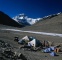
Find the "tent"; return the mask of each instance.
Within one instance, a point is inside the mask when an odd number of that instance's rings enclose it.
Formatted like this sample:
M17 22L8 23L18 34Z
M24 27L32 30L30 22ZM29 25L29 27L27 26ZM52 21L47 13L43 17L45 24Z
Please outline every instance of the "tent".
M45 53L49 53L53 50L51 48L47 48L44 50Z
M31 41L36 38L31 36L30 35L29 40Z
M30 46L37 47L41 45L41 42L39 40L35 39L31 40L33 41L28 42L28 46Z
M52 47L54 46L50 47L52 50L53 51L54 51L56 47Z
M47 53L49 52L48 49L45 49L44 52Z
M51 48L47 48L50 53L52 50Z
M29 37L27 36L24 37L17 42L20 44L24 44L24 43L29 41Z
M28 42L28 46L34 46L35 47L36 46L36 42L34 38L32 41Z
M48 53L51 52L47 49L44 50L45 53Z
M29 41L29 37L27 36L26 36L22 38L22 40L26 40Z
M18 41L19 44L24 44L25 42L25 41L21 39L21 40Z
M50 55L52 56L56 56L58 55L54 52L51 52Z
M24 40L26 42L27 41L28 42L33 40L35 38L33 37L26 36L24 37L20 40L18 41L21 42L19 41Z

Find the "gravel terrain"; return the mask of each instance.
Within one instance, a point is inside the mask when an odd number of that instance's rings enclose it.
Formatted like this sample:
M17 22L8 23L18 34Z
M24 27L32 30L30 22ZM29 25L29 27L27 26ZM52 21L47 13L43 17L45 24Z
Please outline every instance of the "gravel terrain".
M20 32L16 32L10 31L0 30L0 40L1 40L5 42L10 44L13 48L13 50L19 52L17 53L22 53L27 59L28 60L62 60L62 52L60 53L56 53L60 56L55 57L57 56L54 57L50 56L50 53L44 53L41 51L36 51L38 52L32 51L28 51L20 49L21 45L14 41L14 37L16 36L20 37L18 38L20 39L26 35L29 36L34 36L35 37L42 42L43 41L45 40L49 41L54 42L55 46L57 44L62 44L62 37L59 37L55 36L57 37L51 36L42 35L29 33ZM14 27L4 26L2 24L0 29L3 28L12 28ZM5 59L8 60L10 59ZM16 27L15 29L17 29ZM1 53L0 55L1 57ZM21 60L21 59L20 58L20 60Z

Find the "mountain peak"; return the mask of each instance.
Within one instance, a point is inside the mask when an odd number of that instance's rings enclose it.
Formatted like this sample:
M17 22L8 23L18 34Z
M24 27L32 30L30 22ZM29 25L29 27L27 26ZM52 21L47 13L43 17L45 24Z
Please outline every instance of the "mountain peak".
M13 17L14 20L19 22L20 23L27 25L32 25L36 23L36 22L40 20L40 18L32 19L34 18L28 18L28 16L27 16L23 13L21 14L20 14L17 16Z

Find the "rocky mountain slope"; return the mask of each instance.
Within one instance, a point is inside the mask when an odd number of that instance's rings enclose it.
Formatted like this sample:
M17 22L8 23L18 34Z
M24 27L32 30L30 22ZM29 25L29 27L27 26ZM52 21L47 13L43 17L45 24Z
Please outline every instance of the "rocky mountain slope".
M24 25L20 24L12 19L7 15L4 13L0 11L0 24L12 26L19 27L24 27L22 26Z
M34 25L22 28L20 29L25 30L35 31L48 32L61 33L62 33L62 13L59 14L58 12L58 14L49 16L45 18L45 17L35 24Z

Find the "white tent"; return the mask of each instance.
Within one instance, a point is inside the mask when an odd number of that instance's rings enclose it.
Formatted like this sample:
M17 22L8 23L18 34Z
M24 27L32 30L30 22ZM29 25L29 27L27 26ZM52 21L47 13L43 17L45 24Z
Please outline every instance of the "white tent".
M18 41L18 43L23 44L26 42L29 42L29 40L28 36L26 36L24 37Z
M34 38L32 41L28 42L29 47L30 46L34 46L35 47L36 46L36 42Z
M30 37L26 36L21 39L23 40L28 40L29 42L29 38Z
M31 46L35 47L40 45L42 43L38 40L34 39L32 41L28 42L28 46Z

